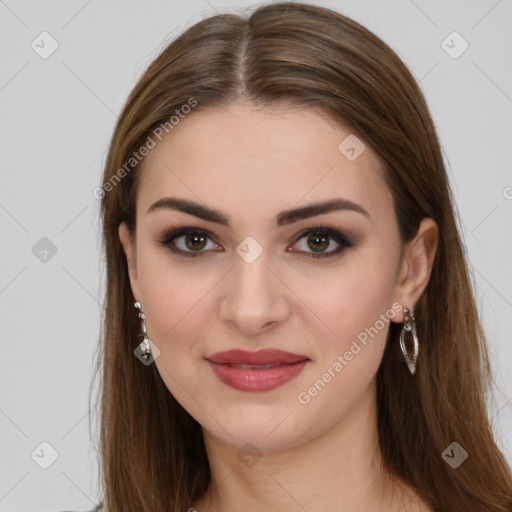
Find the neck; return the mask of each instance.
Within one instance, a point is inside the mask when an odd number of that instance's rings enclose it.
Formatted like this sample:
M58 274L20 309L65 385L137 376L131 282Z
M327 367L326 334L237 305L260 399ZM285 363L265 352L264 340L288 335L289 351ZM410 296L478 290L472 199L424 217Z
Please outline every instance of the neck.
M242 510L249 512L260 510L276 511L289 510L321 510L325 512L339 512L359 510L378 510L382 512L400 510L400 503L411 500L411 492L404 491L403 486L389 478L383 470L378 441L376 405L376 387L374 381L363 398L354 407L344 420L333 428L306 442L284 451L264 452L255 464L244 464L238 456L239 448L223 443L203 429L212 478L209 489L194 507L199 512L207 511Z

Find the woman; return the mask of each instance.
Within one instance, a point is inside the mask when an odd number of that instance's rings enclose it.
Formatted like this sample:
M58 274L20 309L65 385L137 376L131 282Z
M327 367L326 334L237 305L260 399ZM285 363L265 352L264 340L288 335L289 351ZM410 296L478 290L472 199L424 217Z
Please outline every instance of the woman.
M261 6L247 18L220 14L199 22L170 44L147 70L128 98L113 135L100 190L107 269L106 306L99 364L102 372L101 446L105 511L323 510L328 511L512 511L512 474L494 441L485 410L485 385L489 368L484 337L476 309L448 181L436 132L420 89L398 56L382 41L359 24L329 9L294 2Z

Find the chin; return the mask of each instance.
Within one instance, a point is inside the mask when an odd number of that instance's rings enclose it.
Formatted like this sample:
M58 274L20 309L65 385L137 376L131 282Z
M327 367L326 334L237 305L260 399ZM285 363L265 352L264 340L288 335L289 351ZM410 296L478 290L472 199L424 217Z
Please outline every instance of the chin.
M305 412L298 408L294 409L290 407L275 406L269 405L264 406L260 405L254 406L247 404L245 406L234 408L233 413L217 417L218 423L208 418L207 425L203 423L203 428L208 430L209 434L238 450L243 449L248 443L254 448L247 448L248 450L255 449L263 453L282 451L300 445L310 437L314 437L315 425L308 425L312 418L311 412L307 412L307 417L304 416Z

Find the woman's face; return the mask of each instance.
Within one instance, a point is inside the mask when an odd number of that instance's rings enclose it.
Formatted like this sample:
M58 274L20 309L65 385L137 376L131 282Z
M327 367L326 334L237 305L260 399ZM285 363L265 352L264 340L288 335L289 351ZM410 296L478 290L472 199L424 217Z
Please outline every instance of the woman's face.
M401 304L409 307L417 299L404 284L407 272L400 257L401 246L391 195L379 176L377 155L349 132L314 110L256 110L239 103L226 110L196 111L185 118L146 158L137 199L136 238L132 241L124 223L119 232L130 263L131 287L146 316L148 336L160 352L154 363L169 390L210 436L238 448L250 442L262 452L289 448L312 439L361 415L373 403L376 373L382 357L390 321L403 321ZM273 354L270 359L279 369L244 368L208 362L216 353L237 349L253 353L268 348L290 352L306 362L292 364ZM196 205L187 213L173 207L166 197ZM308 207L341 200L339 208ZM184 230L172 238L168 233L177 229Z

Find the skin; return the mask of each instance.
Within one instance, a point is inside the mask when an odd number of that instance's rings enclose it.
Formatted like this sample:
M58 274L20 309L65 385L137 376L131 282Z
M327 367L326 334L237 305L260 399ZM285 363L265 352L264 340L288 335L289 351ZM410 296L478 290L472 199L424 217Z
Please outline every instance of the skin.
M136 204L137 233L133 239L124 223L118 229L127 258L132 291L146 315L148 335L161 352L154 363L170 392L202 426L212 475L211 491L191 506L200 511L310 510L337 511L429 511L413 492L381 471L376 422L376 373L383 355L389 321L320 392L306 404L298 402L298 393L308 390L349 347L358 334L374 324L396 302L402 305L390 321L403 323L403 307L415 306L428 282L438 241L438 227L432 219L423 219L416 238L406 246L401 245L391 194L380 177L380 161L369 146L352 162L337 147L351 132L317 111L271 107L260 109L239 102L223 110L199 110L186 117L146 158ZM243 392L224 385L215 375L205 358L219 351L237 348L254 351L267 346L305 355L312 360L296 378L268 392ZM330 212L276 228L275 217L281 211L342 196L366 208L370 218L351 210ZM322 225L354 234L357 244L332 257L314 258L315 248L300 231ZM205 229L212 235L199 249L204 256L195 258L175 254L157 241L173 228L187 226ZM162 208L146 213L151 204L164 197L190 199L220 210L231 218L230 228L175 210ZM252 263L246 262L235 250L248 235L254 238L264 250ZM255 446L260 457L255 465L245 464L238 454L248 441ZM182 235L174 244L191 253L195 248ZM331 237L324 252L334 251L339 244Z

